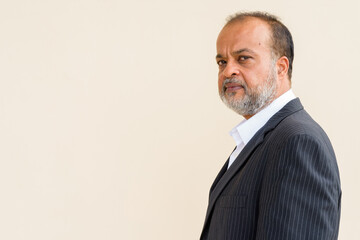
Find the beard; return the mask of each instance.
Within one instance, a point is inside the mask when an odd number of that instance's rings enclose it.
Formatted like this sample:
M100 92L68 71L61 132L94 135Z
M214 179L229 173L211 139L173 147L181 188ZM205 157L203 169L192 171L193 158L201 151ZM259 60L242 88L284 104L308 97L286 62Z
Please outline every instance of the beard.
M274 63L271 64L270 71L264 84L257 86L253 88L249 88L245 81L240 79L232 78L225 79L222 85L221 91L219 92L221 100L225 103L225 105L237 113L243 116L250 116L254 115L271 103L276 94L277 90L277 86L276 81L277 81L276 68ZM226 93L226 89L225 85L229 83L235 83L240 85L243 87L244 95L241 99L235 99L234 96L237 93Z

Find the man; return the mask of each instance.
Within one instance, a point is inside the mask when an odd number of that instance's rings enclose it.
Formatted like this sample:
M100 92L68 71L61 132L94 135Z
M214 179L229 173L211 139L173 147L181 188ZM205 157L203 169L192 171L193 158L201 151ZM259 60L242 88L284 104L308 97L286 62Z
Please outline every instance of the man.
M218 36L216 60L219 66L218 83L220 97L227 106L245 118L243 122L236 126L230 133L236 141L236 147L216 178L210 190L209 204L200 240L233 240L238 239L249 240L253 239L294 240L326 240L337 239L340 214L340 206L341 192L339 175L335 155L328 137L318 124L309 116L291 90L291 79L293 56L293 44L290 32L276 17L266 13L252 12L237 14L231 17Z

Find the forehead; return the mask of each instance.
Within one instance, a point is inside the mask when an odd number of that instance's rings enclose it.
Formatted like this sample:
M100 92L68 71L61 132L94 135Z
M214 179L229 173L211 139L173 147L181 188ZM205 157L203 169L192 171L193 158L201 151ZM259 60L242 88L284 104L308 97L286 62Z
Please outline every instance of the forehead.
M225 51L236 51L243 48L247 48L255 51L259 51L270 50L271 41L271 37L270 26L265 22L259 19L253 18L233 22L225 26L220 33L217 40L217 50L219 54Z

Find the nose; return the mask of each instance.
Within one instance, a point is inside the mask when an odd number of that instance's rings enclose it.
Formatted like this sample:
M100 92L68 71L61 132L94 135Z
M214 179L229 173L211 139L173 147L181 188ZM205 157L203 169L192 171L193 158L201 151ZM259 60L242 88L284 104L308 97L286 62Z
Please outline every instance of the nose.
M240 70L238 64L237 64L233 62L228 62L226 65L225 69L223 71L224 76L227 78L228 78L239 75L240 74Z

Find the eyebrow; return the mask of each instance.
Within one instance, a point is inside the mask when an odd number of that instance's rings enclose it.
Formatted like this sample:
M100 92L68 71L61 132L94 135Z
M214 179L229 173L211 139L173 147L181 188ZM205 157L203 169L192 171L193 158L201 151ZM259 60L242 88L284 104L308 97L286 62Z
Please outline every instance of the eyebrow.
M244 52L248 52L254 54L256 53L250 49L246 48L245 48L232 52L232 55L238 55ZM218 58L222 58L224 57L220 54L217 54L216 56L216 60Z

